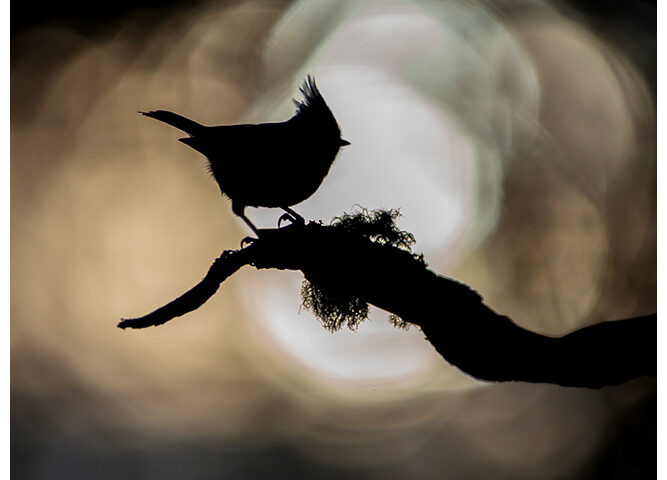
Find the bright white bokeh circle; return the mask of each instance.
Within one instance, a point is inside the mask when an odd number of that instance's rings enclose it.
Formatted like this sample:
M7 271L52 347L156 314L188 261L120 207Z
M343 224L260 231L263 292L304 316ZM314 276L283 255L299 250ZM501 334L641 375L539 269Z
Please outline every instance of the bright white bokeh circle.
M346 10L339 23L324 36L294 77L299 79L314 73L319 87L341 126L342 134L352 144L340 152L328 176L316 194L294 208L306 218L327 220L360 206L366 208L399 208L403 216L399 221L400 227L413 233L417 241L414 250L421 253L439 270L465 246L480 220L475 217L478 190L480 153L479 139L465 131L449 110L415 80L414 66L422 64L435 54L442 54L441 43L458 35L429 12L411 3L379 3ZM444 369L442 360L416 327L406 332L394 328L385 320L386 314L376 312L354 332L343 331L332 334L324 330L310 313L302 309L299 316L299 276L271 275L249 297L258 318L282 351L321 378L389 384L411 378L416 379ZM286 88L277 93L272 91L249 115L254 122L262 116L282 119L291 115L290 99L295 97L295 88ZM298 42L298 15L313 15L312 10L294 8L278 26L268 42L270 52L280 51L281 45ZM249 215L262 226L275 226L276 212L265 209L249 209ZM468 61L483 69L483 62L469 52ZM267 69L271 71L272 56L267 53ZM390 28L400 19L400 28ZM484 153L488 155L488 145L483 145Z

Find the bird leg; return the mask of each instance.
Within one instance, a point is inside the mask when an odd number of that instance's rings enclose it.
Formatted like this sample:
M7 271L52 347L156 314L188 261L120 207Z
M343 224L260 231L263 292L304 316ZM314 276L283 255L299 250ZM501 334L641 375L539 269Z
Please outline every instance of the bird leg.
M260 236L259 231L255 226L246 216L244 212L246 206L232 203L232 209L233 213L240 217L251 229L258 238ZM246 243L252 243L255 239L251 237L245 237L241 242L242 249Z
M281 216L278 221L278 228L280 228L281 223L284 221L289 221L289 222L303 225L305 222L304 218L289 207L281 207L286 213Z
M247 224L253 231L258 238L259 236L259 232L257 228L249 220L245 215L240 215L240 216ZM240 243L241 248L244 248L246 244L251 244L258 239L256 238L248 236L242 239Z
M252 230L259 238L259 232L258 230L252 222L242 213L238 214L237 212L237 214Z

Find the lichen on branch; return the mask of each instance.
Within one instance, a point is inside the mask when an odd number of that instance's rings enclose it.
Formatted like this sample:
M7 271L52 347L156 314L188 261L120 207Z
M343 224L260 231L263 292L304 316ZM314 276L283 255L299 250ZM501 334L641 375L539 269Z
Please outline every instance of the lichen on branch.
M411 253L416 260L426 267L423 255L412 253L412 247L415 242L414 236L409 232L402 230L396 225L396 221L401 215L398 209L385 210L381 209L369 210L360 207L357 211L350 213L345 213L339 217L335 217L327 228L335 232L342 232L358 238L365 238L374 243L398 248ZM301 288L302 305L314 314L326 329L334 333L346 325L350 330L356 330L360 323L368 318L369 306L367 302L358 297L336 294L318 286L305 279ZM388 320L393 326L407 330L410 324L391 312Z

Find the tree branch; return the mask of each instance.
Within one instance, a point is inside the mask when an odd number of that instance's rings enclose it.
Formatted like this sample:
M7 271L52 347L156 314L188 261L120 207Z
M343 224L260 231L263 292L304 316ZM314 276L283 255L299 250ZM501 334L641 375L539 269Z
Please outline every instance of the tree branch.
M244 249L226 251L216 260L203 280L179 298L144 317L119 322L119 328L142 328L158 325L196 309L215 293L221 283L244 265L251 265L258 269L281 269L300 270L311 283L331 295L356 297L399 316L405 321L419 326L438 352L449 362L464 372L480 380L544 382L562 385L598 388L656 372L656 315L603 323L587 327L559 338L544 336L522 329L505 316L497 314L483 303L480 295L466 285L431 271L409 251L381 243L351 232L311 222L307 225L293 225L279 229L262 230L259 239Z
M213 263L204 279L187 292L171 302L145 316L131 319L122 319L118 326L122 329L130 328L137 329L161 325L172 319L183 315L197 309L207 301L217 290L222 282L242 267L248 263L244 250L226 250Z

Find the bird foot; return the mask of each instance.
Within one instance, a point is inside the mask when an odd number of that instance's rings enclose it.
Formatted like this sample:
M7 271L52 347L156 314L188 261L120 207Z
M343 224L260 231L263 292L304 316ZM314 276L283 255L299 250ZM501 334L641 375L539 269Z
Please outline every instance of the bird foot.
M240 243L241 248L245 248L246 243L247 244L249 245L253 243L259 239L252 237L247 237L243 238Z
M300 216L295 218L291 215L287 213L285 213L279 218L278 223L278 228L280 228L283 221L287 221L291 224L305 225L305 221L302 216L301 218Z

